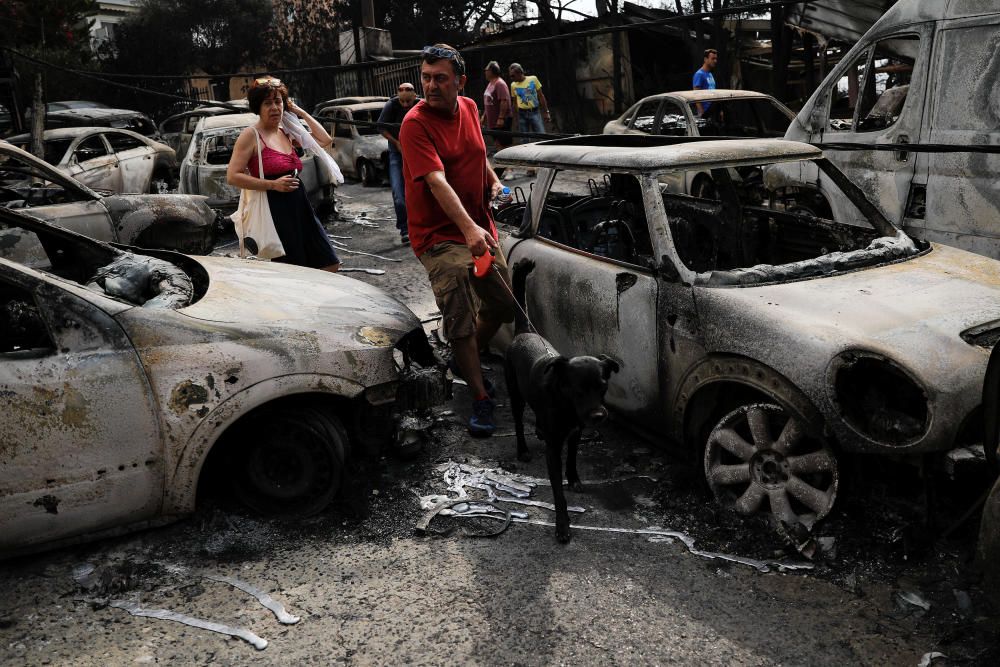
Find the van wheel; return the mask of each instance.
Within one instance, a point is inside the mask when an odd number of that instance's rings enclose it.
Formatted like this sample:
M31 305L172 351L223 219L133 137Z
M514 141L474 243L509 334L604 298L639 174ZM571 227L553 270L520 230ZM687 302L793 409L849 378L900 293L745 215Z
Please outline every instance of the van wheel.
M838 466L835 454L823 438L810 435L798 419L776 404L754 403L739 407L720 419L708 437L704 458L706 480L718 502L744 516L767 514L789 526L801 524L808 528L829 513L835 501L838 487Z
M364 186L370 187L378 185L378 176L374 164L367 160L361 159L358 163L358 169L359 177Z
M247 419L239 428L229 453L229 468L232 472L232 491L238 501L253 512L267 516L288 517L303 517L313 515L325 509L335 497L340 489L349 450L349 442L344 428L336 417L319 408L307 407L277 407L263 410Z

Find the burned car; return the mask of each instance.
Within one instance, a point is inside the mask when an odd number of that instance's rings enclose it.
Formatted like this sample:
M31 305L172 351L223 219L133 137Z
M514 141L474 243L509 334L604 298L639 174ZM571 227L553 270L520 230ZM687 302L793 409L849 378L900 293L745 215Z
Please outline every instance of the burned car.
M240 189L227 183L227 169L236 141L243 130L257 122L259 116L251 113L210 116L199 120L180 168L180 192L207 196L210 206L231 212L235 210L239 201ZM334 190L333 176L320 167L314 156L296 147L296 152L302 160L303 168L299 178L313 207L319 212L327 210L333 203Z
M703 463L705 480L722 503L745 515L771 515L786 523L810 525L830 512L837 494L841 456L858 452L905 457L944 452L981 439L980 394L989 350L1000 331L1000 262L953 248L913 240L889 222L851 181L811 145L781 140L701 140L603 135L541 142L505 149L496 156L501 165L539 169L538 179L528 201L501 211L500 219L521 224L503 243L510 266L527 257L536 264L527 281L527 311L538 330L564 355L608 354L622 367L610 380L606 402L628 421L686 449ZM729 171L805 162L816 166L867 218L866 228L742 200ZM718 186L718 200L669 193L659 180L666 174L707 169Z
M31 268L0 255L0 554L5 555L170 521L194 510L203 472L215 466L230 495L255 512L285 516L311 515L326 507L339 491L347 462L392 436L396 413L429 406L444 396L445 384L419 319L405 306L378 288L338 275L288 265L113 247L16 212L0 209L0 230L35 235L48 260Z
M794 115L780 102L770 95L749 90L716 89L712 90L689 90L664 93L643 98L621 116L605 125L604 134L632 134L662 136L776 138L783 137ZM674 192L710 198L714 197L714 183L707 171L674 172L664 177L665 184ZM698 103L710 106L701 116L697 111ZM762 176L758 176L749 186L760 188ZM729 173L739 178L733 171Z
M326 106L319 110L323 125L334 139L334 144L326 150L334 159L344 175L359 179L365 186L374 186L380 184L388 172L388 141L375 126L385 103L385 99L381 100ZM356 120L365 124L355 125Z
M105 127L130 130L156 140L160 139L157 129L150 118L143 113L135 110L102 107L71 108L67 109L50 111L46 113L45 125L47 129L56 129L72 127Z
M215 241L216 213L205 203L205 198L185 195L118 195L93 190L34 156L4 141L0 141L0 208L27 210L30 214L99 240L200 254L210 252ZM38 250L31 242L19 242L18 260L28 262L30 254ZM14 242L13 237L0 235L0 248L9 248Z
M43 132L43 146L45 161L90 188L106 190L116 193L144 193L161 194L175 186L174 174L177 168L176 154L170 147L131 131L103 128L65 128ZM26 151L30 150L30 135L19 135L8 139L10 143Z
M172 115L163 120L158 127L163 142L175 150L177 155L183 157L187 153L193 134L202 118L212 116L226 115L241 112L232 107L238 107L246 111L248 107L246 98L225 102L226 106L205 105Z

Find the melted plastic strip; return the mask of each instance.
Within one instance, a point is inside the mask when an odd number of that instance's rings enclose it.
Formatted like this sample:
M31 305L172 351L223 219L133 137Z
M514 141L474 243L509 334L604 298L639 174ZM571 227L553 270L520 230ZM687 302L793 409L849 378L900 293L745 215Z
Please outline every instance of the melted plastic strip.
M275 600L267 593L251 584L230 576L201 572L201 576L214 581L226 583L255 597L263 606L271 611L280 623L290 625L298 623L301 619L297 616L288 613L283 605Z
M268 641L248 630L243 628L235 628L226 625L205 620L168 610L144 608L135 602L120 600L109 601L109 606L127 611L130 615L173 621L194 627L207 630L242 639L253 645L256 650L264 650L268 645Z
M784 563L776 561L762 561L745 557L700 550L695 547L695 540L687 534L676 531L653 529L636 529L613 527L593 526L572 524L573 530L585 530L615 533L670 537L675 538L682 542L691 554L708 559L728 561L748 566L762 573L770 573L772 566L780 571L811 570L815 568L813 564L804 562ZM531 519L525 520L513 517L512 522L553 527L557 526L553 522Z

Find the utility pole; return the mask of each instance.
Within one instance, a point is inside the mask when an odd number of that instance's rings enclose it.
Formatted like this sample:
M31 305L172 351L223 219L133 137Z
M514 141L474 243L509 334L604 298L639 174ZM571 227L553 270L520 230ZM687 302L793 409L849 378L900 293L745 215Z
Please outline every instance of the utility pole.
M44 159L44 153L43 136L45 124L45 110L43 98L43 82L41 69L36 71L34 83L34 94L31 133L31 152L40 159ZM41 44L43 53L45 48L44 18L40 18L41 30Z

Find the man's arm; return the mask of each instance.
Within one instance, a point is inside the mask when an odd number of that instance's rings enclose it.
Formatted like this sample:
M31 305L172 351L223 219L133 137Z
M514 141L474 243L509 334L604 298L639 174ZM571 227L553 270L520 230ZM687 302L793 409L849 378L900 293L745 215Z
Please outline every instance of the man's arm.
M545 116L549 117L551 120L551 116L547 100L543 92L539 88L538 93L539 104Z
M497 242L489 232L475 223L465 210L458 196L447 181L443 171L434 171L425 175L424 180L430 188L432 194L448 218L458 226L465 238L467 245L474 256L480 256L486 253L489 249L498 247Z
M387 130L382 130L381 135L387 139L389 143L395 146L395 148L401 152L401 145L399 141Z

